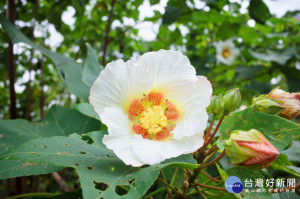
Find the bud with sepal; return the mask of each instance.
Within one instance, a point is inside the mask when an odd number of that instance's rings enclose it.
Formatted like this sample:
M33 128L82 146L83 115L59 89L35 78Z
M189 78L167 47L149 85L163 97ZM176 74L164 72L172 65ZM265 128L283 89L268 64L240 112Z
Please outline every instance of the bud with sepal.
M285 118L290 120L294 118L300 114L300 93L293 93L285 92L284 90L278 88L278 87L274 89L266 96L272 99L276 100L281 103L281 104L284 108L284 110L283 111L279 113L279 115Z
M272 162L276 159L280 152L257 130L253 129L249 131L236 130L230 133L230 138L224 141L224 145L226 154L231 160L233 165L244 166L249 166L258 169L266 167Z
M264 95L260 95L252 99L252 107L256 110L260 112L271 114L278 114L285 109L284 108L277 100L276 100L269 98Z
M237 108L241 101L241 96L240 92L238 88L234 89L232 89L226 92L223 97L222 102L224 110L228 112L235 110Z
M223 108L222 101L222 95L220 94L216 96L212 96L211 102L208 108L209 112L217 115L220 114L222 114L224 110Z

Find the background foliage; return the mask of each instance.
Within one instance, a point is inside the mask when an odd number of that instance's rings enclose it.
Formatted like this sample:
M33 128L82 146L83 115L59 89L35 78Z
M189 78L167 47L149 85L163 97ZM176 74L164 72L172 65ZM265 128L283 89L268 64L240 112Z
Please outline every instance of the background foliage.
M5 17L8 7L4 0L0 2L1 13L0 46L0 132L0 180L0 197L28 192L43 192L54 193L53 197L69 197L65 195L54 195L60 193L60 188L49 174L57 170L74 192L67 192L75 198L83 194L87 199L101 196L137 198L149 194L154 190L164 189L164 184L155 181L160 169L165 168L166 178L171 179L176 166L183 168L194 168L196 161L190 156L182 156L151 167L135 169L127 167L99 142L106 129L100 122L98 117L87 102L90 87L107 62L121 58L125 60L134 59L145 52L166 49L179 50L188 56L198 75L205 75L211 81L215 95L237 86L242 94L242 104L246 106L250 105L252 96L267 93L276 86L291 92L300 92L300 22L299 17L300 11L288 12L281 18L273 17L263 0L250 0L247 12L240 13L241 3L224 0L203 0L204 8L198 8L196 1L169 0L164 11L155 10L153 16L141 19L138 9L145 1L139 0L124 1L120 0L108 0L94 1L90 0L58 1L30 0L32 1L17 1L15 6L16 18L14 27ZM270 169L254 174L252 170L232 167L226 158L221 160L219 171L223 169L229 175L236 175L243 179L250 175L256 176L299 177L299 136L300 128L298 124L299 117L293 123L275 116L252 112L248 109L226 118L220 129L221 135L226 138L226 132L237 128L247 130L254 124L267 131L266 136L279 150L283 150L280 159L276 160ZM216 62L214 42L232 39L242 53L231 66ZM11 120L10 106L8 60L9 38L14 44L14 59L16 66L15 81L16 89L16 116L23 119ZM158 28L155 40L144 40L139 34L139 25L146 22ZM62 14L71 7L75 9L75 22L73 27L62 22ZM63 41L56 47L51 46L50 31L54 27L63 37ZM184 181L182 169L174 180L174 184ZM27 177L6 180L4 179L30 175L41 175L37 177ZM159 5L159 0L149 0L150 6ZM209 172L213 175L219 175L215 166ZM274 132L277 127L284 124L286 129ZM285 150L293 139L292 150ZM232 197L229 193L224 193L221 198ZM242 123L239 118L253 118ZM200 174L199 179L207 180L206 176ZM109 180L119 175L118 181ZM264 197L271 197L271 193L265 193ZM221 139L217 145L222 148ZM262 121L255 121L256 116ZM101 174L101 179L96 177ZM261 193L256 197L262 197Z

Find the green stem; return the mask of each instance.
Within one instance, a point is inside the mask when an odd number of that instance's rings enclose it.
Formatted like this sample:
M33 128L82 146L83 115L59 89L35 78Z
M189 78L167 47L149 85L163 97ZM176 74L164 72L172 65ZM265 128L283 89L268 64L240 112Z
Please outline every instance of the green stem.
M5 198L6 199L15 199L28 197L35 196L45 196L47 197L52 196L56 196L60 194L48 193L25 193L27 194L22 194L18 195Z
M197 186L194 186L195 189L199 195L200 195L205 199L207 199L207 197L199 190Z
M202 165L198 168L200 170L204 168L208 167L212 165L216 162L223 158L225 155L225 150L223 150L223 152L216 158L210 162L206 164Z
M158 177L157 179L167 186L166 189L168 187L176 193L176 194L181 195L175 188L171 186L166 182L162 179Z
M166 190L169 197L172 197L172 195L169 189L167 188L169 187L174 188L168 184L164 173L162 169L160 171L163 178L163 180L162 180L158 177L159 180L166 185Z
M197 186L203 187L211 189L221 190L222 191L226 191L226 189L221 187L216 187L208 185L197 183L195 182L194 184Z
M209 155L211 153L215 151L213 150L218 150L217 144L215 143L208 151L207 150L205 155Z
M220 192L216 194L208 191L202 191L208 195L210 195L216 197L220 196L224 193L221 191Z
M207 155L205 159L204 159L202 164L206 164L204 163L208 162L208 160L218 151L216 150L214 151L208 155Z
M213 139L221 124L226 114L227 113L223 113L223 114L220 119L214 131L210 137L204 144L203 148L206 148L212 140Z
M174 181L175 181L178 170L178 168L176 167L173 175L171 180L170 185L173 186Z
M201 173L212 180L218 182L222 182L222 180L219 180L213 177L202 171L199 172Z
M166 191L166 187L162 187L162 188L156 190L143 197L143 199L147 199L154 195L164 191L165 189Z

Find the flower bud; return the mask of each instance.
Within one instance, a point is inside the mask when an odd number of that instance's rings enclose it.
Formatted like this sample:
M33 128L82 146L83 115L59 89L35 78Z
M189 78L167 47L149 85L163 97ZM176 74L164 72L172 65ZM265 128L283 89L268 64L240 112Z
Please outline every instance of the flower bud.
M213 96L212 95L211 103L209 107L208 107L211 113L218 115L218 114L222 114L223 112L222 99L222 95L220 94L221 95Z
M222 102L224 110L229 112L235 110L238 106L240 103L241 99L241 95L238 88L234 89L232 89L228 91L227 91L223 97Z
M294 118L300 114L300 93L292 93L286 92L278 88L274 88L268 95L268 97L276 100L280 102L283 107L285 108L279 115L285 118L290 120Z
M233 165L246 166L250 166L254 168L261 168L266 167L272 162L276 159L280 152L257 130L253 129L249 131L236 130L231 133L229 139L224 141L225 150L226 154L231 160Z
M263 95L256 97L252 99L252 107L256 110L260 112L271 114L277 114L281 112L284 108L279 102L273 99L267 97Z

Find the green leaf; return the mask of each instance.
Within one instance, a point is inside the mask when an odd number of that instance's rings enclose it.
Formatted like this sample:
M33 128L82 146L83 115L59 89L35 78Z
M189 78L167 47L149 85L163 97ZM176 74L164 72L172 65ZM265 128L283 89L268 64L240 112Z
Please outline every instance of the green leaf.
M86 44L87 50L87 56L84 67L83 72L83 76L82 80L90 87L91 87L96 79L104 68L99 64L97 55L94 49L88 44Z
M10 38L13 43L18 43L22 42L29 45L34 49L39 51L52 60L61 76L66 82L69 91L78 97L84 100L88 101L89 91L89 86L85 84L82 80L82 67L78 64L72 59L53 52L43 47L37 45L28 38L22 33L14 26L0 13L0 22L3 28Z
M229 135L228 133L234 130L245 130L247 131L252 129L256 129L262 133L278 150L283 150L287 146L288 146L293 139L300 134L300 125L282 118L278 116L257 112L251 108L231 114L225 117L220 127L220 131L221 135L224 139L228 139Z
M87 117L75 110L70 109L58 106L52 106L48 113L42 122L36 123L32 123L22 119L10 120L0 120L0 153L2 153L29 140L37 138L56 136L67 136L73 133L84 133L100 129L101 122L93 118ZM54 166L45 164L36 164L33 162L10 160L2 160L0 163L0 179L3 179L27 175L35 175L48 173L63 169L63 167ZM47 147L46 142L43 147Z
M280 154L275 161L271 163L271 166L275 169L281 170L285 172L289 173L298 177L300 177L300 175L299 168L293 166L293 165L289 160L287 155L281 154Z
M61 170L65 168L66 167L62 167L53 165L46 163L41 163L31 162L23 160L0 160L0 180L17 177L23 176L36 175L46 174Z
M225 182L225 181L228 177L228 176L224 170L222 169L221 168L216 162L216 166L219 173L223 181Z
M263 61L265 61L270 62L268 61L273 61L281 65L284 65L295 53L295 49L293 48L288 48L283 51L279 52L268 50L267 49L267 53L261 53L255 52L250 50L249 53L250 52L252 56Z
M271 163L271 166L275 169L281 170L296 176L299 177L300 177L300 175L299 168L293 166L293 165L289 160L287 155L281 154L280 154L275 161Z
M267 6L263 1L264 0L250 0L250 3L248 8L250 17L254 19L257 22L263 24L265 24L266 20L270 18L271 16L270 12Z
M267 191L263 192L259 192L253 191L258 188L256 186L255 188L256 180L259 179L263 179L263 180L265 183L265 179L264 176L259 173L249 169L241 167L236 167L226 170L227 175L230 176L234 176L238 177L241 181L243 185L244 188L241 194L243 194L245 199L261 198L268 199L272 199L272 196L268 190L268 187L265 186L266 184L264 183L264 189ZM245 182L246 180L249 181L251 180L252 181L252 185L251 187L245 186ZM249 192L246 192L245 190L246 188L249 189ZM253 192L250 191L252 190Z
M73 134L69 137L64 137L60 136L56 137L46 138L31 140L13 149L0 157L2 159L6 159L25 160L40 163L46 163L53 164L58 166L71 167L75 168L79 176L84 198L120 198L120 193L115 192L120 186L124 186L130 190L123 197L125 198L138 198L144 195L156 179L159 174L160 169L169 165L181 166L186 168L190 168L190 165L195 165L195 161L191 155L185 155L168 160L160 164L149 166L142 168L136 168L124 165L124 163L120 160L109 150L105 148L101 141L104 134L103 132L92 132L87 134L92 140L92 144L89 144L82 140L78 134ZM46 142L47 148L44 147Z
M46 116L42 122L34 123L22 119L10 120L0 120L0 154L8 150L12 147L16 146L31 139L38 138L56 136L67 136L73 133L84 133L100 129L101 123L97 120L93 118L87 117L75 110L59 106L53 105Z
M83 114L88 116L91 117L96 118L94 119L100 120L100 119L99 115L95 112L91 104L87 103L78 103L80 104L76 104L74 107L75 110L77 110Z
M300 158L299 160L300 154L300 141L296 140L294 140L292 145L289 149L282 151L281 152L281 153L286 155L286 157L287 155L290 161L294 161L300 163Z

